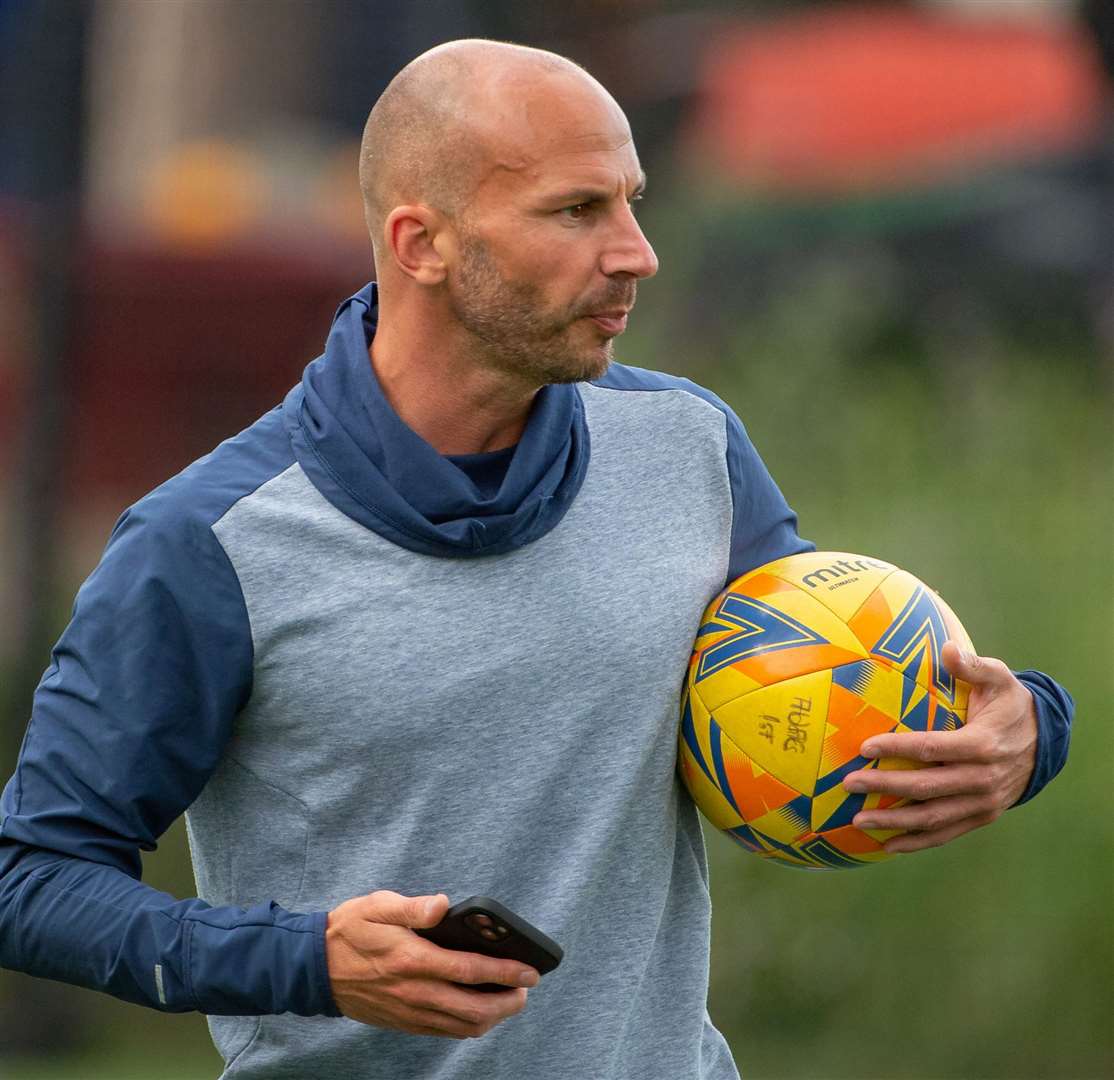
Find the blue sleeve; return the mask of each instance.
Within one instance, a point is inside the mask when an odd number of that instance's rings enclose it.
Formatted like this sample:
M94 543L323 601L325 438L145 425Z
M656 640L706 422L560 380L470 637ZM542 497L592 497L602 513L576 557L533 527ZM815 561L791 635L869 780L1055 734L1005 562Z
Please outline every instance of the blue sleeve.
M718 399L713 400L725 413L727 422L727 461L733 500L731 544L727 581L731 582L743 574L768 562L791 555L815 550L815 545L797 535L797 515L791 510L734 412Z
M1038 671L1024 670L1014 674L1032 694L1035 703L1038 727L1038 744L1035 766L1028 786L1016 805L1026 802L1043 789L1062 770L1067 758L1075 703L1069 693L1049 676Z
M31 719L14 775L0 798L0 966L99 990L155 1009L229 1015L293 1013L339 1015L332 1000L324 956L324 913L295 914L270 903L249 908L212 906L199 899L178 900L141 883L141 856L197 797L220 758L236 715L251 693L252 647L247 614L234 570L207 522L176 515L157 491L127 512L116 526L101 562L77 595L72 618L34 695Z

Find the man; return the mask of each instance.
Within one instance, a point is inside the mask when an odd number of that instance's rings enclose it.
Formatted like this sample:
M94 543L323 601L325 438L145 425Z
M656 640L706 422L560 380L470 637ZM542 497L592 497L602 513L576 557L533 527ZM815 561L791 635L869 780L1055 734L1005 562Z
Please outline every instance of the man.
M679 679L705 603L735 574L808 545L735 416L712 395L686 381L611 364L612 346L656 260L632 213L644 182L623 111L584 70L548 52L466 40L431 50L400 73L371 112L360 169L379 280L340 307L324 352L281 406L133 506L120 521L41 682L19 767L4 796L0 844L0 962L169 1011L205 1011L231 1077L356 1077L434 1080L728 1080L738 1073L706 1010L710 910L700 823L674 777ZM1063 763L1071 703L1048 677L1026 672L1024 685L997 661L960 658L951 648L948 665L977 685L968 728L956 734L878 738L876 750L945 762L928 777L861 771L847 785L907 791L925 803L873 816L915 831L892 843L910 849L952 838L1037 790ZM492 895L558 939L567 957L542 983L526 965L440 949L411 931L438 923L450 901L476 893ZM178 901L139 884L139 856L185 808L201 899ZM507 987L491 995L468 988L488 981Z

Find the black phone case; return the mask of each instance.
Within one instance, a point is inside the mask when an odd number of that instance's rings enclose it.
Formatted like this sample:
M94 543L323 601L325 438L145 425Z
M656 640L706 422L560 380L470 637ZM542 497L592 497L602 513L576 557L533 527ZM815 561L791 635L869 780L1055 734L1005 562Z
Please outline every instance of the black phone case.
M474 952L501 959L512 959L534 967L542 976L557 967L564 954L559 945L535 927L490 897L473 896L452 906L438 925L428 929L414 929L416 933L444 948ZM479 928L467 920L474 915L487 916L492 922L494 932L506 931L500 940L490 940L482 935ZM498 984L469 984L465 988L487 992L502 992L513 988Z

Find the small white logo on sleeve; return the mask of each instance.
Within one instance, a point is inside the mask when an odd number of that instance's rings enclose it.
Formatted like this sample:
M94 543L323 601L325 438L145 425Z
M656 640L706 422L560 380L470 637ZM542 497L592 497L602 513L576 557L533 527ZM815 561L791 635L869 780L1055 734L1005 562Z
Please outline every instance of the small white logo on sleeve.
M155 982L159 1001L162 1005L167 1005L167 1000L164 987L162 965L157 963L154 967Z

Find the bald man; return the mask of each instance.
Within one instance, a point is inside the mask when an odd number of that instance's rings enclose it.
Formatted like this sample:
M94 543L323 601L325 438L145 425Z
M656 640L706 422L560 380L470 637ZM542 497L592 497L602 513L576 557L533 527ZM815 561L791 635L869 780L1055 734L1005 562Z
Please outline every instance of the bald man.
M204 1011L231 1078L416 1080L735 1080L733 1057L706 1013L710 909L701 825L675 777L678 689L703 607L727 581L757 565L810 547L732 411L690 382L612 363L612 346L657 261L633 214L644 180L623 111L587 72L549 52L468 40L433 49L400 72L370 113L359 167L379 280L342 304L323 351L282 405L126 511L78 601L38 691L18 771L3 796L0 836L0 963L168 1011ZM948 661L978 685L968 727L976 742L887 747L945 761L903 815L906 850L951 839L1037 791L1062 764L1071 700L1047 677L952 654ZM564 945L565 961L543 979L527 964L443 949L413 931L438 925L453 897L492 895ZM200 897L179 901L140 884L140 855L185 810ZM908 783L870 769L847 779L865 786Z

